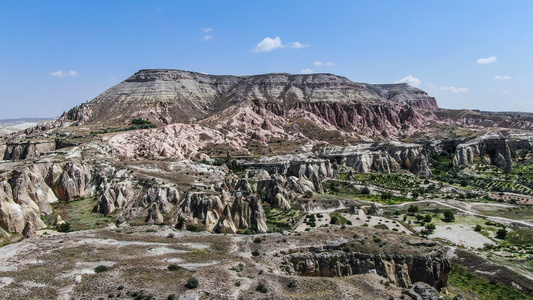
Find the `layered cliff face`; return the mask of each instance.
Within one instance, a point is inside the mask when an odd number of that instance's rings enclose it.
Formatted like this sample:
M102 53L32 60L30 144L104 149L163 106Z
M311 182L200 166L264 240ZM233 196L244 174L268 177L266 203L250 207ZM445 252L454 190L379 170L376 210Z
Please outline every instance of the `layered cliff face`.
M491 164L495 165L504 170L510 170L513 165L513 151L522 150L529 152L533 151L533 142L529 137L525 137L521 135L515 136L509 136L508 138L493 136L490 135L481 137L465 143L459 144L456 148L453 159L453 165L469 165L474 163L475 159L480 157L487 156Z
M329 230L315 232L315 241L327 241L308 246L298 247L280 251L281 257L280 270L290 275L333 277L351 276L358 274L375 273L397 286L406 288L416 282L423 282L440 289L447 286L448 276L451 269L451 265L447 257L447 250L441 245L434 242L424 241L416 237L386 233L365 228L358 228L357 232L353 238L349 236L349 233L341 232L342 236L338 236L339 232ZM299 246L299 240L292 242Z
M357 172L366 173L373 171L385 173L390 173L395 172L401 169L406 169L417 175L432 177L432 174L428 164L426 152L424 146L416 144L405 144L393 142L388 143L368 144L368 143L345 147L334 147L330 146L321 148L318 152L318 155L325 158L334 160L340 165L345 165L354 168Z
M48 141L44 141L34 142L27 141L19 142L10 142L0 148L0 156L3 156L3 160L12 160L25 159L37 157L42 153L51 151L56 150L56 141Z
M321 253L293 254L287 258L289 272L300 275L307 276L338 277L369 273L374 272L383 277L395 285L406 288L413 283L419 281L427 283L438 289L447 286L448 274L451 269L451 265L441 252L432 253L424 255L411 256L395 255L379 255L363 253L338 251Z

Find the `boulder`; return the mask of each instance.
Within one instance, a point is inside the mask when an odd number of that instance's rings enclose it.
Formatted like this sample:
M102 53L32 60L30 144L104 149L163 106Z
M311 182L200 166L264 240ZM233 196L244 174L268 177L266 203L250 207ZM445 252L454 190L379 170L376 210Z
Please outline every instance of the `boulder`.
M406 294L414 300L444 300L444 298L440 296L438 291L432 286L424 282L417 282L410 286L409 285L409 289L403 292Z

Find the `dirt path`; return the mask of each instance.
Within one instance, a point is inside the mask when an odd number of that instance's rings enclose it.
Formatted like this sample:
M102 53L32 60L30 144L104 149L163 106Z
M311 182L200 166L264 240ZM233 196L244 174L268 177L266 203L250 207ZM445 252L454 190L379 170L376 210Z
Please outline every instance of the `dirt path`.
M490 216L485 215L473 212L469 210L471 207L472 203L465 209L446 203L440 201L434 200L422 200L420 201L408 202L396 205L389 205L385 207L401 207L414 204L427 203L433 203L437 204L454 209L469 215L484 218L486 219L503 223L507 225L512 224L518 224L526 227L533 228L533 224L525 221L516 220L507 218ZM488 204L493 205L500 206L500 204Z

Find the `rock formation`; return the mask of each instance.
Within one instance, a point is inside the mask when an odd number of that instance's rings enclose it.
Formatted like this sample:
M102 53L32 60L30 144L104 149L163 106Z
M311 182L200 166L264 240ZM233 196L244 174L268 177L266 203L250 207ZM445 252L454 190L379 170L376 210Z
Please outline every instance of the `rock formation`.
M395 142L372 144L363 143L356 146L340 147L334 147L330 146L322 148L317 152L320 157L334 160L340 165L344 165L354 168L357 172L366 173L371 171L375 171L389 174L397 171L402 168L411 171L413 174L431 177L432 174L427 161L426 152L423 145L413 144L405 144Z
M305 276L313 276L336 277L375 272L396 285L402 287L407 287L412 283L422 281L438 289L447 286L448 274L451 269L451 265L444 256L443 252L436 251L422 255L397 255L375 254L332 250L316 253L316 248L314 253L308 252L291 254L286 256L284 265L287 272Z
M531 139L520 136L507 138L499 138L491 136L484 136L465 143L459 144L456 148L453 160L454 165L469 165L473 163L476 158L480 158L484 156L488 156L490 163L504 170L510 170L513 164L513 152L517 150L525 150L529 152L533 149L533 142Z

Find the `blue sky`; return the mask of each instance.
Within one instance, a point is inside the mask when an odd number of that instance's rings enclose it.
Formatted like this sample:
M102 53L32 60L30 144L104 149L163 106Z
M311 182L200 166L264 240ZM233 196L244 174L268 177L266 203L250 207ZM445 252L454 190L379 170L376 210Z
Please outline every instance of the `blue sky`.
M533 97L529 87L533 77L533 1L221 1L6 1L0 1L0 118L37 117L59 116L62 112L91 99L141 69L152 68L180 69L215 74L248 75L276 72L299 73L331 73L347 77L353 81L372 83L391 83L405 81L436 97L440 107L506 111L533 111Z

